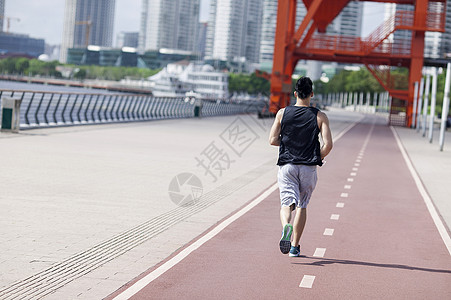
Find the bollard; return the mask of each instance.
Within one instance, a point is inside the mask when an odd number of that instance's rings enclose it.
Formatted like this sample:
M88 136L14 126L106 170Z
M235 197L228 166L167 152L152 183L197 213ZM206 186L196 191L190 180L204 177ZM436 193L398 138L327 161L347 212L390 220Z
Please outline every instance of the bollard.
M185 93L186 99L185 97L185 102L190 102L194 107L194 117L201 118L202 116L203 101L200 96L200 95L192 91Z
M428 68L428 73L426 78L425 89L425 95L423 105L423 115L422 132L422 136L425 137L426 135L427 124L428 110L429 104L430 86L430 82L431 76Z
M357 111L357 92L355 92L353 98L354 111Z
M18 99L3 97L1 100L1 131L4 131L18 133L20 126L20 106L23 99Z
M434 66L434 68L432 68L432 86L431 99L430 118L429 132L428 134L429 142L432 143L433 139L434 121L436 105L436 101L437 81L437 70Z
M414 101L413 106L412 121L411 128L415 128L416 120L417 103L418 101L418 86L419 84L417 80L414 84Z
M443 151L446 127L447 118L449 110L449 104L450 100L449 95L450 90L451 74L451 63L447 63L447 69L445 82L444 95L442 113L441 123L440 130L440 136L439 141L440 151Z
M416 131L419 132L421 126L421 122L422 124L423 120L421 120L422 113L421 115L422 108L423 98L424 85L424 81L423 76L420 81L420 86L418 98L419 99L417 105L417 118L416 116L417 122L416 127Z

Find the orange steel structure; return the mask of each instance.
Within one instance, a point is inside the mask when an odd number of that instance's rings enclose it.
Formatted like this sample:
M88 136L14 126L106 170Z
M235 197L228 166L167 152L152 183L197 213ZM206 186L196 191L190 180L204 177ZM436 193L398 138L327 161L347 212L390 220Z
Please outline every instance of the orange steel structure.
M346 36L337 36L325 34L326 28L351 0L303 0L307 13L299 27L295 29L296 5L298 0L278 0L277 21L272 74L266 77L271 79L270 112L275 114L279 109L289 105L292 93L292 75L298 61L305 60L333 61L335 62L364 64L391 96L399 102L405 103L404 107L406 117L404 125L410 126L413 106L414 82L419 81L422 75L424 41L425 31L444 32L445 24L445 10L446 0L403 0L371 1L414 5L414 11L400 11L380 25L375 31L365 38ZM409 90L395 90L390 79L390 70L392 66L409 68ZM395 30L408 30L412 32L412 38L408 40L390 41L389 37Z

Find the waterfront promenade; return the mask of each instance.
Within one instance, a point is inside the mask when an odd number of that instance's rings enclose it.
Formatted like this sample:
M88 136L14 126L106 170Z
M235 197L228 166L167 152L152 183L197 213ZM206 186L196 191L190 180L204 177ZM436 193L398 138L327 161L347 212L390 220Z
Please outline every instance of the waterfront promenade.
M0 184L1 222L0 298L89 299L124 297L134 288L136 299L203 299L211 297L226 299L277 297L286 299L294 295L325 299L340 295L346 298L407 298L415 292L420 299L429 296L451 296L451 263L450 254L435 225L400 149L404 148L439 213L438 221L448 225L443 234L448 235L451 222L450 185L446 183L451 175L451 146L440 153L437 145L429 145L415 130L395 128L396 136L381 117L337 110L328 112L336 145L326 165L320 169L319 184L314 196L301 252L306 256L295 261L278 253L279 228L277 191L275 187L277 148L269 146L267 139L272 120L246 115L192 119L162 120L146 122L27 130L17 134L0 134ZM132 283L151 274L204 237L222 220L226 220L245 205L257 199L261 202L165 273L139 291ZM299 287L304 275L315 276L310 287ZM324 228L335 229L335 233L324 241ZM394 282L406 281L407 289L401 290ZM319 260L317 249L326 249ZM398 134L403 147L399 148L396 138ZM339 215L338 220L330 220L331 214ZM194 194L194 199L184 196ZM419 280L428 285L418 285Z

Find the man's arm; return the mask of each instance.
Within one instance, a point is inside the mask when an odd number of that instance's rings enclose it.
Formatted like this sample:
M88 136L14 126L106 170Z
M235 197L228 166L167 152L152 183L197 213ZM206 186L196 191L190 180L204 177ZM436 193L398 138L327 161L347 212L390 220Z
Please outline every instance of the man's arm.
M325 113L319 111L317 117L322 137L324 143L322 147L321 148L321 159L324 159L330 152L333 146L333 143L330 129L329 125L329 121Z
M276 115L275 119L270 132L269 141L270 145L276 146L280 146L280 137L281 125L281 121L283 114L284 109L280 109Z

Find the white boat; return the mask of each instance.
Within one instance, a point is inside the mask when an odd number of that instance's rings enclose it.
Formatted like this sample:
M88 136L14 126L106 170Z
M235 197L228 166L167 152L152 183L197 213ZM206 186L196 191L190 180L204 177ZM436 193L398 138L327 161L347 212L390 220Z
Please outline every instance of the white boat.
M187 92L193 92L201 98L229 98L228 85L228 73L215 71L215 69L210 65L196 64L185 60L169 64L158 73L149 77L145 80L134 80L129 78L121 80L121 84L133 86L138 86L144 88L149 88L155 97L185 97Z
M193 90L193 86L186 82L182 82L179 77L182 72L186 68L185 61L183 61L176 63L172 64L168 64L163 70L156 74L148 78L148 80L150 83L150 89L152 90L152 94L157 97L184 97L187 92Z
M192 90L203 98L228 98L229 95L228 90L228 73L224 72L219 72L215 71L211 65L197 65L191 63L184 70L179 77L181 81L186 83L192 86Z

